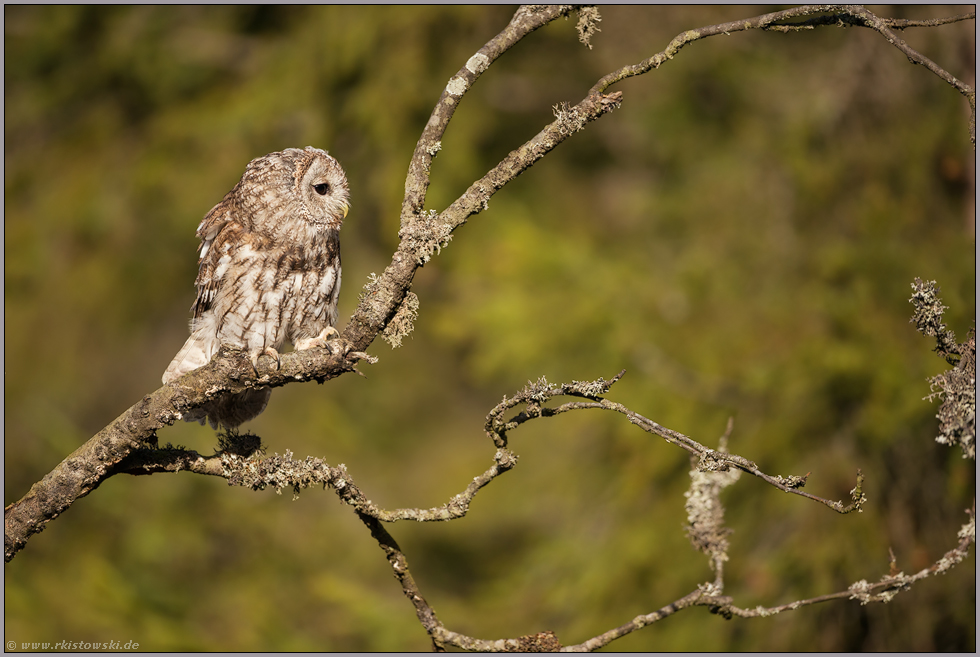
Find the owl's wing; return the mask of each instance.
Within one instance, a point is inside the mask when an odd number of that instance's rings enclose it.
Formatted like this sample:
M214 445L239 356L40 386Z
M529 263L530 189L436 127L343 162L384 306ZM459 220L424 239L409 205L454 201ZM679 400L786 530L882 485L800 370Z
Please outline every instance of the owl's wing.
M208 312L213 304L224 273L235 254L243 232L243 226L233 219L235 215L231 200L227 197L206 215L196 232L201 241L198 275L196 281L198 293L192 309L191 335L169 365L163 376L163 383L169 383L182 375L207 364L218 346L214 314Z
M227 197L214 207L203 219L197 231L197 235L201 240L199 259L199 271L195 282L198 292L193 308L193 317L195 321L199 320L212 306L223 276L235 256L237 250L243 245L245 229L235 218L235 214L231 199Z

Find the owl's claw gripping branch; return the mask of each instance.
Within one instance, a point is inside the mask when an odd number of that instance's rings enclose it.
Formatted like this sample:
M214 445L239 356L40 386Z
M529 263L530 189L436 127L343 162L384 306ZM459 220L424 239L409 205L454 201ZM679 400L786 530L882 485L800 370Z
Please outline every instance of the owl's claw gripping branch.
M296 350L305 350L316 347L326 348L334 353L333 348L329 345L328 340L330 337L339 338L341 334L332 326L328 326L321 331L317 337L313 338L305 338L297 339L294 346Z
M258 371L257 366L259 358L263 355L267 355L275 362L277 370L281 368L281 360L279 352L275 349L271 347L267 347L259 352L252 354L250 358L254 369L257 375Z

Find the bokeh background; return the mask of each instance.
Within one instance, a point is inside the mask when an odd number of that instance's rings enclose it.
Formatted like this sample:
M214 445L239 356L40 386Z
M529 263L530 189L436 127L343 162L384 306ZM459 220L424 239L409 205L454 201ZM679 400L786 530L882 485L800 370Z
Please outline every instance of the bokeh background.
M799 34L742 33L695 43L659 70L621 84L623 107L576 135L498 194L414 279L421 306L415 332L398 351L379 340L369 350L381 359L361 376L277 389L266 413L250 425L270 450L344 463L371 500L388 507L441 505L491 463L493 447L482 431L485 415L501 398L543 375L554 383L627 373L609 397L704 443L714 444L734 416L731 448L773 474L811 474L808 492L846 500L858 467L867 475L865 512L844 517L746 477L723 494L732 544L726 590L740 606L773 605L844 589L887 573L889 546L907 574L928 566L952 546L975 492L975 464L933 441L937 431L927 380L945 367L910 323L910 284L915 276L939 281L950 326L962 340L975 318L974 154L968 139L968 104L957 92L868 30L827 28ZM395 247L404 177L416 139L448 78L510 19L513 7L42 7L5 5L4 492L9 505L74 449L160 383L161 374L186 337L200 218L236 183L249 159L284 147L320 146L339 158L351 180L353 208L344 230L343 325L369 273L382 271ZM425 650L430 646L374 540L331 492L253 493L212 478L185 474L113 478L53 522L4 569L6 641L136 641L146 650ZM684 537L688 458L619 417L591 412L537 421L511 434L521 464L478 495L467 517L450 523L392 526L430 603L452 630L491 640L552 629L566 645L579 642L683 596L712 574ZM764 13L763 7L605 7L593 51L577 42L574 19L555 21L502 56L466 96L442 143L426 208L441 210L474 180L551 120L553 104L578 101L602 74L655 53L685 29ZM726 621L702 608L684 612L611 645L616 650L975 650L975 565L971 561L884 604L830 603L767 619ZM975 24L906 31L906 40L962 79L974 83ZM160 431L159 439L208 453L217 443L211 429L185 423ZM892 17L935 17L968 11L967 7L874 8Z

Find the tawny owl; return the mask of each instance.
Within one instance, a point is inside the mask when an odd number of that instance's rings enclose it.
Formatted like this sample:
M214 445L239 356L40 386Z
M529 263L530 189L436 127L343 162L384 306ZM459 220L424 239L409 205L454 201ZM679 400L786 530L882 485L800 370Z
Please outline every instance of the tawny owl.
M325 345L328 337L336 334L337 304L341 283L339 231L350 207L347 177L338 162L323 150L309 147L272 153L250 161L240 181L205 217L196 232L201 241L196 301L192 307L191 335L162 376L164 384L208 363L223 343L246 350L254 366L264 353L279 361L278 350L286 340L299 350ZM272 389L261 388L238 395L228 395L186 415L183 419L232 429L262 413L268 402Z

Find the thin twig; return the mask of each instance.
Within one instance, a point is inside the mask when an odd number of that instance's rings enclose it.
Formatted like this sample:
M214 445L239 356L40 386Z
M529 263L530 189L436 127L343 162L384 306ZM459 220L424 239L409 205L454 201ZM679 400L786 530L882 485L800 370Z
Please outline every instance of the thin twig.
M694 606L703 606L720 607L730 602L730 598L718 597L710 594L710 585L705 585L652 613L638 616L628 623L599 635L579 644L562 648L562 652L590 652L600 649L613 641L642 628L664 619L686 608Z
M648 433L660 436L669 443L676 445L698 459L698 468L704 471L720 471L733 467L759 478L783 492L798 495L820 503L842 514L858 511L866 499L863 493L863 474L858 470L855 487L851 492L851 503L846 505L839 501L828 500L800 490L806 484L807 476L775 476L764 473L754 462L739 455L712 449L681 433L663 426L616 402L596 398L622 377L625 370L608 382L600 379L592 384L595 388L591 393L582 391L583 384L576 383L553 387L542 377L538 382L530 384L511 399L506 398L492 410L487 419L485 430L499 448L507 445L507 432L532 419L543 417L551 417L575 410L598 409L614 411L626 416L632 423ZM544 407L542 403L555 397L568 395L595 397L591 402L567 402L555 407ZM503 419L503 412L522 404L526 405L526 409L508 420Z
M430 178L430 167L441 147L441 139L463 96L490 65L501 55L530 33L558 18L569 14L574 8L570 5L552 5L548 6L523 6L518 9L507 26L469 58L466 62L448 82L435 106L418 141L410 163L405 187L406 191L402 206L401 221L403 226L411 222L423 209Z
M849 13L862 20L864 25L880 33L884 38L907 56L910 62L924 66L966 96L970 103L971 107L975 109L975 92L971 86L961 81L927 57L918 52L910 46L890 28L887 22L860 5L853 5L846 8Z
M790 23L776 23L760 28L765 30L785 33L794 31L809 30L822 26L859 26L868 27L862 20L848 13L836 13L831 15L818 16L802 21ZM893 29L902 30L915 27L935 27L975 19L977 13L971 13L948 17L924 20L896 19L881 18L884 25Z
M976 19L976 12L969 12L969 13L955 16L932 19L921 20L903 19L882 19L885 24L889 27L899 30L916 27L934 27L963 21Z

